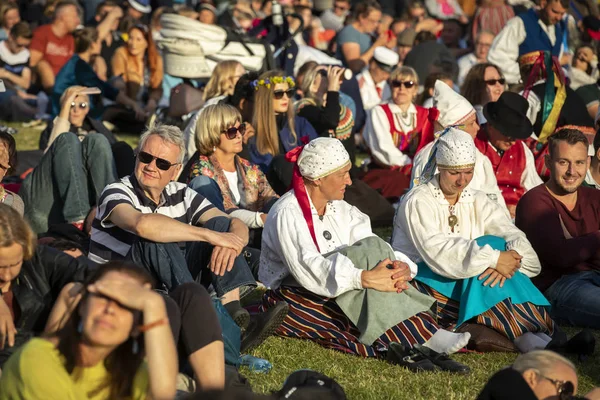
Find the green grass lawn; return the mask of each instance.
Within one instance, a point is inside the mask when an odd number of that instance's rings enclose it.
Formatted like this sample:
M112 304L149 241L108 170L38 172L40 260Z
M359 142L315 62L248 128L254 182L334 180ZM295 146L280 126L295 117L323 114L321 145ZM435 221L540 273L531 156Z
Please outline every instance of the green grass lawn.
M377 399L474 399L489 377L496 371L513 362L517 355L502 353L474 354L462 354L454 356L457 360L471 367L471 375L460 376L443 373L433 373L413 374L401 368L381 361L356 357L325 349L312 342L272 337L252 352L254 356L265 358L273 364L273 369L267 374L255 373L243 368L242 373L248 378L256 392L266 393L280 389L286 377L291 373L299 369L313 369L334 378L343 386L349 398L358 400ZM580 393L586 394L593 386L600 386L600 358L597 350L594 355L584 362L577 362L580 384ZM37 150L40 130L20 128L20 124L9 124L20 131L15 137L18 150ZM137 143L138 135L119 135L120 140L124 140L134 147ZM391 234L391 228L376 229L377 234L387 240ZM578 331L571 328L564 328L570 336ZM596 332L596 337L600 341L600 332Z

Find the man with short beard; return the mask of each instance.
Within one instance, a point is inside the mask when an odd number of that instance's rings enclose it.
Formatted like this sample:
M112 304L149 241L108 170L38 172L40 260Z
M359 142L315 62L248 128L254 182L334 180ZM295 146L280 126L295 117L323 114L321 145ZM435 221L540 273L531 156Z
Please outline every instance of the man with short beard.
M542 271L533 281L551 303L552 307L551 314L558 323L567 322L573 325L600 328L600 191L582 185L590 162L588 156L588 140L580 130L563 128L549 138L549 153L546 157L546 167L550 170L551 176L548 182L529 191L521 198L516 211L516 224L526 235L538 255L542 265Z

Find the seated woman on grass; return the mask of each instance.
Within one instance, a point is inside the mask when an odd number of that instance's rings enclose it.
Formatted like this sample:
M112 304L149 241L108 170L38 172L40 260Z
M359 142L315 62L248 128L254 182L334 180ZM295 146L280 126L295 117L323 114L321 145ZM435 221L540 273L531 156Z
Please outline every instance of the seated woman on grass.
M282 336L312 340L326 347L365 357L386 357L389 362L405 367L415 372L426 370L441 370L466 374L469 368L452 360L447 355L461 349L469 340L471 334L459 334L441 330L428 312L436 300L423 295L407 284L416 272L416 266L401 253L392 251L391 247L372 232L369 217L343 200L345 189L351 182L349 175L351 165L349 155L340 140L332 138L317 138L305 146L295 149L287 154L288 161L295 163L293 188L278 200L269 213L264 227L259 278L269 289L263 300L263 307L269 308L284 300L289 306L288 314L276 333Z
M394 250L402 252L415 262L420 262L414 286L437 300L437 320L443 327L471 333L473 337L485 327L495 330L486 334L511 340L504 347L514 349L512 342L522 351L530 349L531 344L542 342L541 347L545 347L556 328L545 307L550 304L528 278L538 275L541 267L538 257L523 232L516 228L505 211L483 193L469 188L475 166L477 151L470 134L454 128L448 128L443 131L432 152L435 156L425 170L440 169L431 180L412 189L403 199L395 218L392 245Z

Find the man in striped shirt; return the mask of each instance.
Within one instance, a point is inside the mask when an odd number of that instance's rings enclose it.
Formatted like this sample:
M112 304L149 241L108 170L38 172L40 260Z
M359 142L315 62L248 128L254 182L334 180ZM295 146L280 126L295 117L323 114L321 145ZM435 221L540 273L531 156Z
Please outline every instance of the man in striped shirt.
M223 304L237 324L246 328L250 318L248 312L241 307L239 301L239 288L243 286L255 286L256 282L249 267L241 253L248 240L248 229L243 222L220 211L206 199L182 183L174 182L181 168L185 149L182 133L177 127L157 125L144 133L141 138L134 174L106 187L100 197L96 216L93 222L89 257L94 261L102 263L112 260L128 259L148 269L159 282L163 289L169 291L186 282L200 281L201 272L208 270L213 285ZM179 246L179 242L186 242L185 255ZM201 281L208 282L206 275Z

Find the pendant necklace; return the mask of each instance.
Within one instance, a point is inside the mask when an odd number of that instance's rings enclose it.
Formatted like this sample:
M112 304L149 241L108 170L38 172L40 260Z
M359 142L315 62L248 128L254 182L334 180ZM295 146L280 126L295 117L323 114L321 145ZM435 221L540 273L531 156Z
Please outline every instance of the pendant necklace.
M448 218L448 225L450 226L452 234L453 232L454 234L454 228L458 223L458 218L455 214L455 205L449 205L449 212L450 214Z
M405 127L413 127L414 117L414 115L407 112L401 112L400 115L400 121L402 126Z

